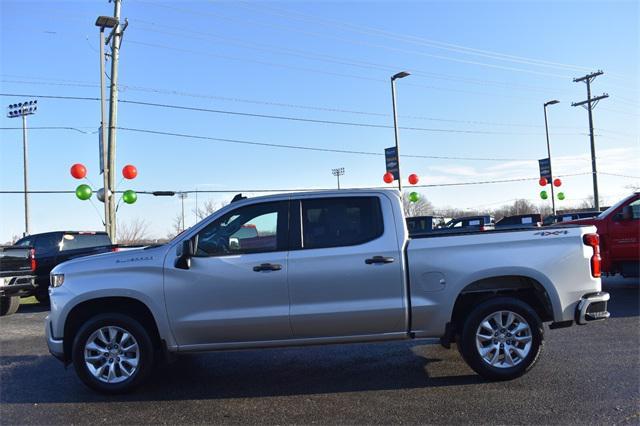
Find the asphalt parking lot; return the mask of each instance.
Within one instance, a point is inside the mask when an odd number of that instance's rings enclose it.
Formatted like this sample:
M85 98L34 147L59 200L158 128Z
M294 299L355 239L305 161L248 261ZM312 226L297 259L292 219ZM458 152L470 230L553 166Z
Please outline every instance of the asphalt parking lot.
M640 424L640 281L616 279L606 281L605 289L613 295L610 304L611 318L605 322L547 332L544 354L534 369L522 378L506 383L489 383L478 377L463 362L456 351L420 342L405 342L199 354L180 357L174 364L157 371L152 379L135 393L116 397L107 397L93 393L79 382L72 368L66 369L48 353L43 335L44 308L34 305L22 306L18 314L0 319L0 424L72 424L281 423L381 423L622 424Z

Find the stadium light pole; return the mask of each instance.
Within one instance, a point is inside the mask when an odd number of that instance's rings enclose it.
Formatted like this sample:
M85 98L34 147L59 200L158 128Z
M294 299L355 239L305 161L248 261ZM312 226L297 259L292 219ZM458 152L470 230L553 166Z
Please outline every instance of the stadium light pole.
M27 126L27 115L32 115L36 113L37 109L37 100L32 100L28 101L8 105L7 118L15 118L22 117L23 153L23 172L24 194L24 209L25 229L24 236L29 235L29 208L28 185L28 149Z
M115 28L118 24L118 20L113 17L107 16L99 16L96 20L95 25L100 28L99 37L100 73L100 96L101 114L100 135L99 133L100 142L99 146L102 166L104 195L104 210L105 220L104 220L106 232L110 234L110 221L111 217L110 212L110 199L113 195L109 183L110 172L108 158L108 142L106 129L105 125L106 121L105 86L105 54L104 50L105 42L105 38L104 34L105 28Z
M394 128L395 142L396 154L398 162L398 189L402 195L402 184L400 170L400 158L399 145L398 126L397 121L396 98L396 94L395 81L398 79L404 78L410 75L410 72L403 71L396 74L391 77L392 102L393 110Z
M551 161L551 157L549 137L548 123L547 118L547 106L557 104L561 101L556 100L552 100L544 103L544 115L545 121L546 139L547 147L549 162L549 169L551 176L551 187L552 209L552 214L555 215L556 213L555 200L554 189L552 168Z
M345 174L345 170L344 167L342 167L338 168L332 169L332 174L337 177L337 182L338 190L340 190L340 176L344 175Z

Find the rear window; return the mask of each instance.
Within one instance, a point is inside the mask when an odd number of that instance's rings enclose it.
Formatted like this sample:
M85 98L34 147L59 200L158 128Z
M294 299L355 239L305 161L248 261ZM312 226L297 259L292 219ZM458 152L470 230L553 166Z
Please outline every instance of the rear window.
M64 251L87 248L102 246L108 246L112 244L107 234L64 234L60 244L60 251Z
M346 246L362 244L375 239L383 234L383 223L379 199L375 197L339 197L337 198L322 198L302 201L303 248L307 249Z

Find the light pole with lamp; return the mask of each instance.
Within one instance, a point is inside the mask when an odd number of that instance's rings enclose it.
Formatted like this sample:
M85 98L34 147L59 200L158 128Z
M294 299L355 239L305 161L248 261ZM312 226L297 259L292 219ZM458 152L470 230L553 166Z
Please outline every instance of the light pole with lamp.
M409 76L411 73L403 71L396 74L391 77L392 102L393 108L394 129L396 153L398 164L398 189L402 195L402 184L400 170L400 161L399 142L398 129L397 118L396 101L396 97L395 80L403 78Z
M110 212L110 199L113 194L109 184L109 179L110 173L108 157L108 144L107 133L105 125L106 121L105 88L105 54L104 49L105 41L104 32L105 28L115 28L118 24L118 20L112 17L106 16L99 16L96 20L95 25L100 28L99 44L100 64L100 101L101 109L100 140L100 155L102 167L104 195L104 206L105 228L107 233L110 233L110 221L111 217Z
M332 169L332 174L337 177L337 182L338 190L340 190L340 176L344 175L345 174L345 170L344 167L342 167L338 168Z
M34 114L37 110L37 100L30 100L32 101L21 102L9 105L7 115L8 118L15 118L22 117L23 151L23 172L24 194L24 200L25 236L29 234L29 209L28 186L28 149L27 126L26 116Z
M551 176L551 187L552 209L552 214L554 215L556 214L555 201L554 189L552 168L551 163L551 158L549 136L548 124L547 117L547 108L549 105L553 105L561 102L557 100L552 100L544 103L544 115L545 121L546 139L547 147L549 162L549 172Z

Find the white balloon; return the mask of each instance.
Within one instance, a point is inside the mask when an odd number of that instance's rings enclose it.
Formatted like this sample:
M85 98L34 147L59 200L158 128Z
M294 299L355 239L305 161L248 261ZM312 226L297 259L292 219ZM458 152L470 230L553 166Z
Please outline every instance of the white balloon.
M105 193L104 188L100 188L96 193L96 195L98 199L100 202L104 202L105 200ZM110 195L110 192L109 193Z

